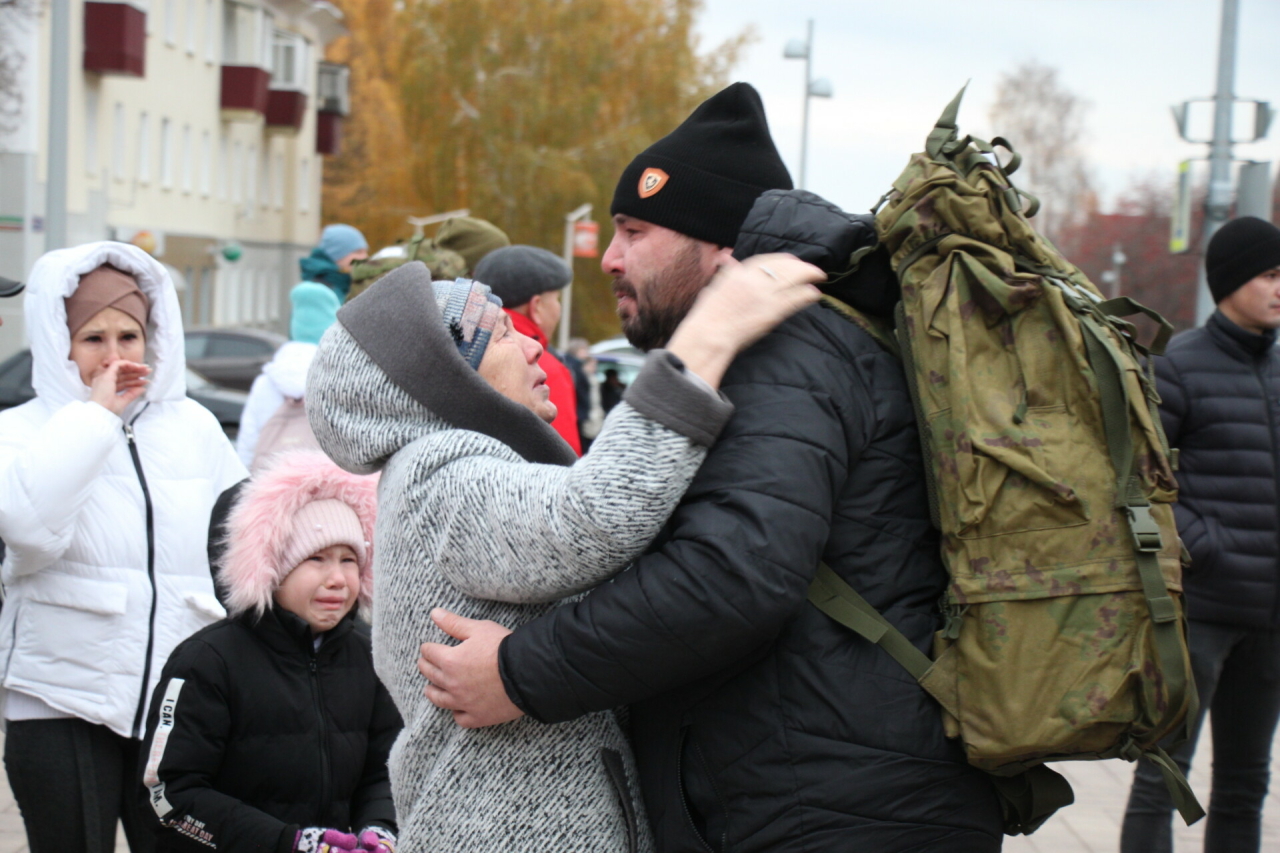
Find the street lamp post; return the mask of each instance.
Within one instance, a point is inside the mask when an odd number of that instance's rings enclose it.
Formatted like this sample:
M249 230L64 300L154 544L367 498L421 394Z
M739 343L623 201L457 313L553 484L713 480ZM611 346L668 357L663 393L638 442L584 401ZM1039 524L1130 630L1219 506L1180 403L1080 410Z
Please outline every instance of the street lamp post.
M565 229L563 258L572 270L574 259L575 224L589 217L593 209L593 204L586 203L565 215ZM562 353L567 350L570 333L570 329L573 281L564 289L562 299L562 316L559 328L558 341L558 346Z
M809 118L809 101L811 97L832 98L833 91L830 81L825 78L811 79L811 60L813 37L813 19L807 21L807 36L805 40L791 39L784 48L784 59L805 59L805 86L804 93L800 161L798 186L802 190L805 186L807 151L807 138Z

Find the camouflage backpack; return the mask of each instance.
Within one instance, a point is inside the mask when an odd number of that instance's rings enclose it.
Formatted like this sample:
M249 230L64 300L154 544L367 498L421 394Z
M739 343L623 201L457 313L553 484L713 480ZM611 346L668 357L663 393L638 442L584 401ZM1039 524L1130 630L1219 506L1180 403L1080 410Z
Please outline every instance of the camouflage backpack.
M431 239L419 235L404 246L404 254L361 261L354 263L351 270L352 284L345 301L351 301L389 271L411 261L421 261L427 266L435 280L451 280L467 274L467 266L465 260L458 252L440 247Z
M902 357L916 407L933 515L950 581L942 602L945 624L935 637L931 661L831 570L822 565L809 593L812 602L836 620L886 649L940 702L948 735L960 739L970 763L992 774L1006 808L1006 832L1028 834L1071 798L1069 785L1043 762L1117 757L1155 761L1188 824L1203 815L1184 778L1157 743L1195 718L1197 700L1189 664L1181 591L1182 549L1172 514L1176 485L1153 380L1139 357L1161 352L1173 328L1157 315L1126 298L1108 300L1026 220L1039 203L1009 183L1020 156L1002 168L989 143L958 134L955 124L963 89L881 203L876 216L877 234L902 288L893 330L843 305L836 307ZM1122 318L1141 311L1161 325L1149 348L1138 344L1136 327Z

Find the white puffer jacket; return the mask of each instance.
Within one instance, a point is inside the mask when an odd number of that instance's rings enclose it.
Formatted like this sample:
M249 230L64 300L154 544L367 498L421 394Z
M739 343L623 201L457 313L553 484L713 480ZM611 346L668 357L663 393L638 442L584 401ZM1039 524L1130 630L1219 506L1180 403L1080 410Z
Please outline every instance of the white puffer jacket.
M8 547L0 575L6 593L0 617L0 685L41 700L53 709L108 727L122 736L139 737L150 695L170 651L191 633L225 615L214 593L205 549L212 506L221 492L248 475L212 413L185 396L185 353L179 306L172 283L161 265L141 250L122 243L100 242L49 253L36 262L25 296L25 321L32 342L34 400L0 413L0 537ZM75 291L81 276L107 262L133 275L151 303L146 360L153 370L147 392L127 408L122 419L93 402L72 361L64 298Z

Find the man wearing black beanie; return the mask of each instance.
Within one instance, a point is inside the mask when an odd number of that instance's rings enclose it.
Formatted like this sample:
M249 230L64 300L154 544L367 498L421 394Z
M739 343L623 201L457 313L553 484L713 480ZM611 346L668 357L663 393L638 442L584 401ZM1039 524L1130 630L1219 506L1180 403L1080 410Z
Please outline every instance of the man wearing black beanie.
M1209 710L1213 729L1213 777L1205 840L1205 851L1258 851L1261 813L1268 786L1268 758L1280 715L1280 353L1275 346L1280 320L1280 229L1260 218L1244 217L1226 223L1211 239L1205 258L1207 279L1218 308L1203 327L1176 336L1156 364L1161 416L1170 445L1179 452L1179 501L1174 507L1179 533L1193 560L1184 578L1192 669L1200 697L1200 716L1189 740L1172 754L1186 773L1190 765L1200 725ZM1122 831L1121 853L1171 851L1171 803L1160 773L1139 763Z
M549 724L628 704L644 809L634 796L635 780L613 771L627 820L648 812L660 852L937 851L988 853L1001 849L1001 811L986 776L968 766L958 745L945 736L939 707L885 651L852 634L806 601L820 561L846 579L922 650L929 646L947 579L929 516L919 438L902 366L864 331L834 311L817 305L797 314L735 360L720 385L736 410L663 533L627 571L582 598L510 633L498 625L441 615L437 623L464 642L454 647L426 644L421 667L432 683L432 698L468 727L496 724L526 714ZM874 246L874 231L816 196L796 190L771 140L760 97L749 85L736 83L700 105L683 124L636 156L618 182L612 206L615 234L601 264L613 277L619 315L630 341L645 349L662 346L716 270L740 255L815 250L836 260L825 272L845 271L859 245ZM891 285L864 276L860 266L853 291Z

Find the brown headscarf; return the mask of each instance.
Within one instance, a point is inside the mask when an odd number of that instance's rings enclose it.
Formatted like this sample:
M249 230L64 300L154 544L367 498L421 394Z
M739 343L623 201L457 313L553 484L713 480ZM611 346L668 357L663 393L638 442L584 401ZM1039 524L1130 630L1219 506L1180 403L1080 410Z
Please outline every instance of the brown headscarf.
M110 265L104 264L81 277L80 282L75 292L65 299L68 326L72 336L99 312L108 307L116 308L136 320L145 332L149 313L149 303L133 277Z

